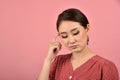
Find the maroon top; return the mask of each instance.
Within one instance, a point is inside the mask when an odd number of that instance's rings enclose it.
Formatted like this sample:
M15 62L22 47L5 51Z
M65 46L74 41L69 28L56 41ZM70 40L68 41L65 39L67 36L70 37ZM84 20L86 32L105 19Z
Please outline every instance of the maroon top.
M74 70L73 71L72 64L70 61L71 54L67 54L65 55L60 55L56 57L51 66L49 80L119 80L118 72L116 66L112 62L105 59L97 55L94 56L82 65Z

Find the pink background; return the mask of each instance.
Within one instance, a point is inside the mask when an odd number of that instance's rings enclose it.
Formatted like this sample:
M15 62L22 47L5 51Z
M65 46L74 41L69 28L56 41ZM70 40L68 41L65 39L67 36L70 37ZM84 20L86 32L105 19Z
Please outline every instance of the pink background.
M43 60L46 54L48 49L48 45L52 38L57 33L56 28L56 23L57 15L62 11L68 8L74 7L79 9L86 14L90 22L91 27L90 32L90 41L89 45L93 51L94 51L99 55L112 61L115 63L120 73L120 0L0 0L0 80L35 80L39 73L42 65L43 64ZM63 49L62 49L59 54L62 54L67 52L67 50Z

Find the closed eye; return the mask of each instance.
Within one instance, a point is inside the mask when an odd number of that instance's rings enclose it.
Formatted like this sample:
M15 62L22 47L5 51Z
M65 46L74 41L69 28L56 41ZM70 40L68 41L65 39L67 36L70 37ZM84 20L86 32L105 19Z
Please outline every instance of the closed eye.
M60 36L63 38L67 38L69 36L65 35Z
M79 34L79 31L75 32L72 34L75 35Z
M67 38L69 36L66 34L61 34L59 35L63 38Z

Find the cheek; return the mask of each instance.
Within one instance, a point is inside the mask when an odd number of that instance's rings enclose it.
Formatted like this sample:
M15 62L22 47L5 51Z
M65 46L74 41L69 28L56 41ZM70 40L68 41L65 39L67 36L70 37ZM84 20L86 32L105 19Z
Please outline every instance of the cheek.
M62 43L66 46L68 45L68 43L67 39L62 39Z
M84 34L79 34L81 35L76 36L77 41L81 43L85 43L87 40L87 36L84 32Z

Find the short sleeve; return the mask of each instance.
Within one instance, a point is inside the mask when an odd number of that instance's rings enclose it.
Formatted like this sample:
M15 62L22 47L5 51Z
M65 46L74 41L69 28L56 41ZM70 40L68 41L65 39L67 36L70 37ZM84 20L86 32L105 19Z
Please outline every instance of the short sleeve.
M114 63L110 62L106 62L108 63L104 63L102 71L102 80L119 80L118 71Z
M51 64L49 77L49 80L55 80L55 76L57 65L56 66L57 62L58 58L57 60L58 57L56 57Z
M55 80L55 79L57 75L57 72L58 74L60 70L60 66L63 64L61 64L63 57L62 55L58 55L58 57L57 55L51 64L49 77L49 80Z

